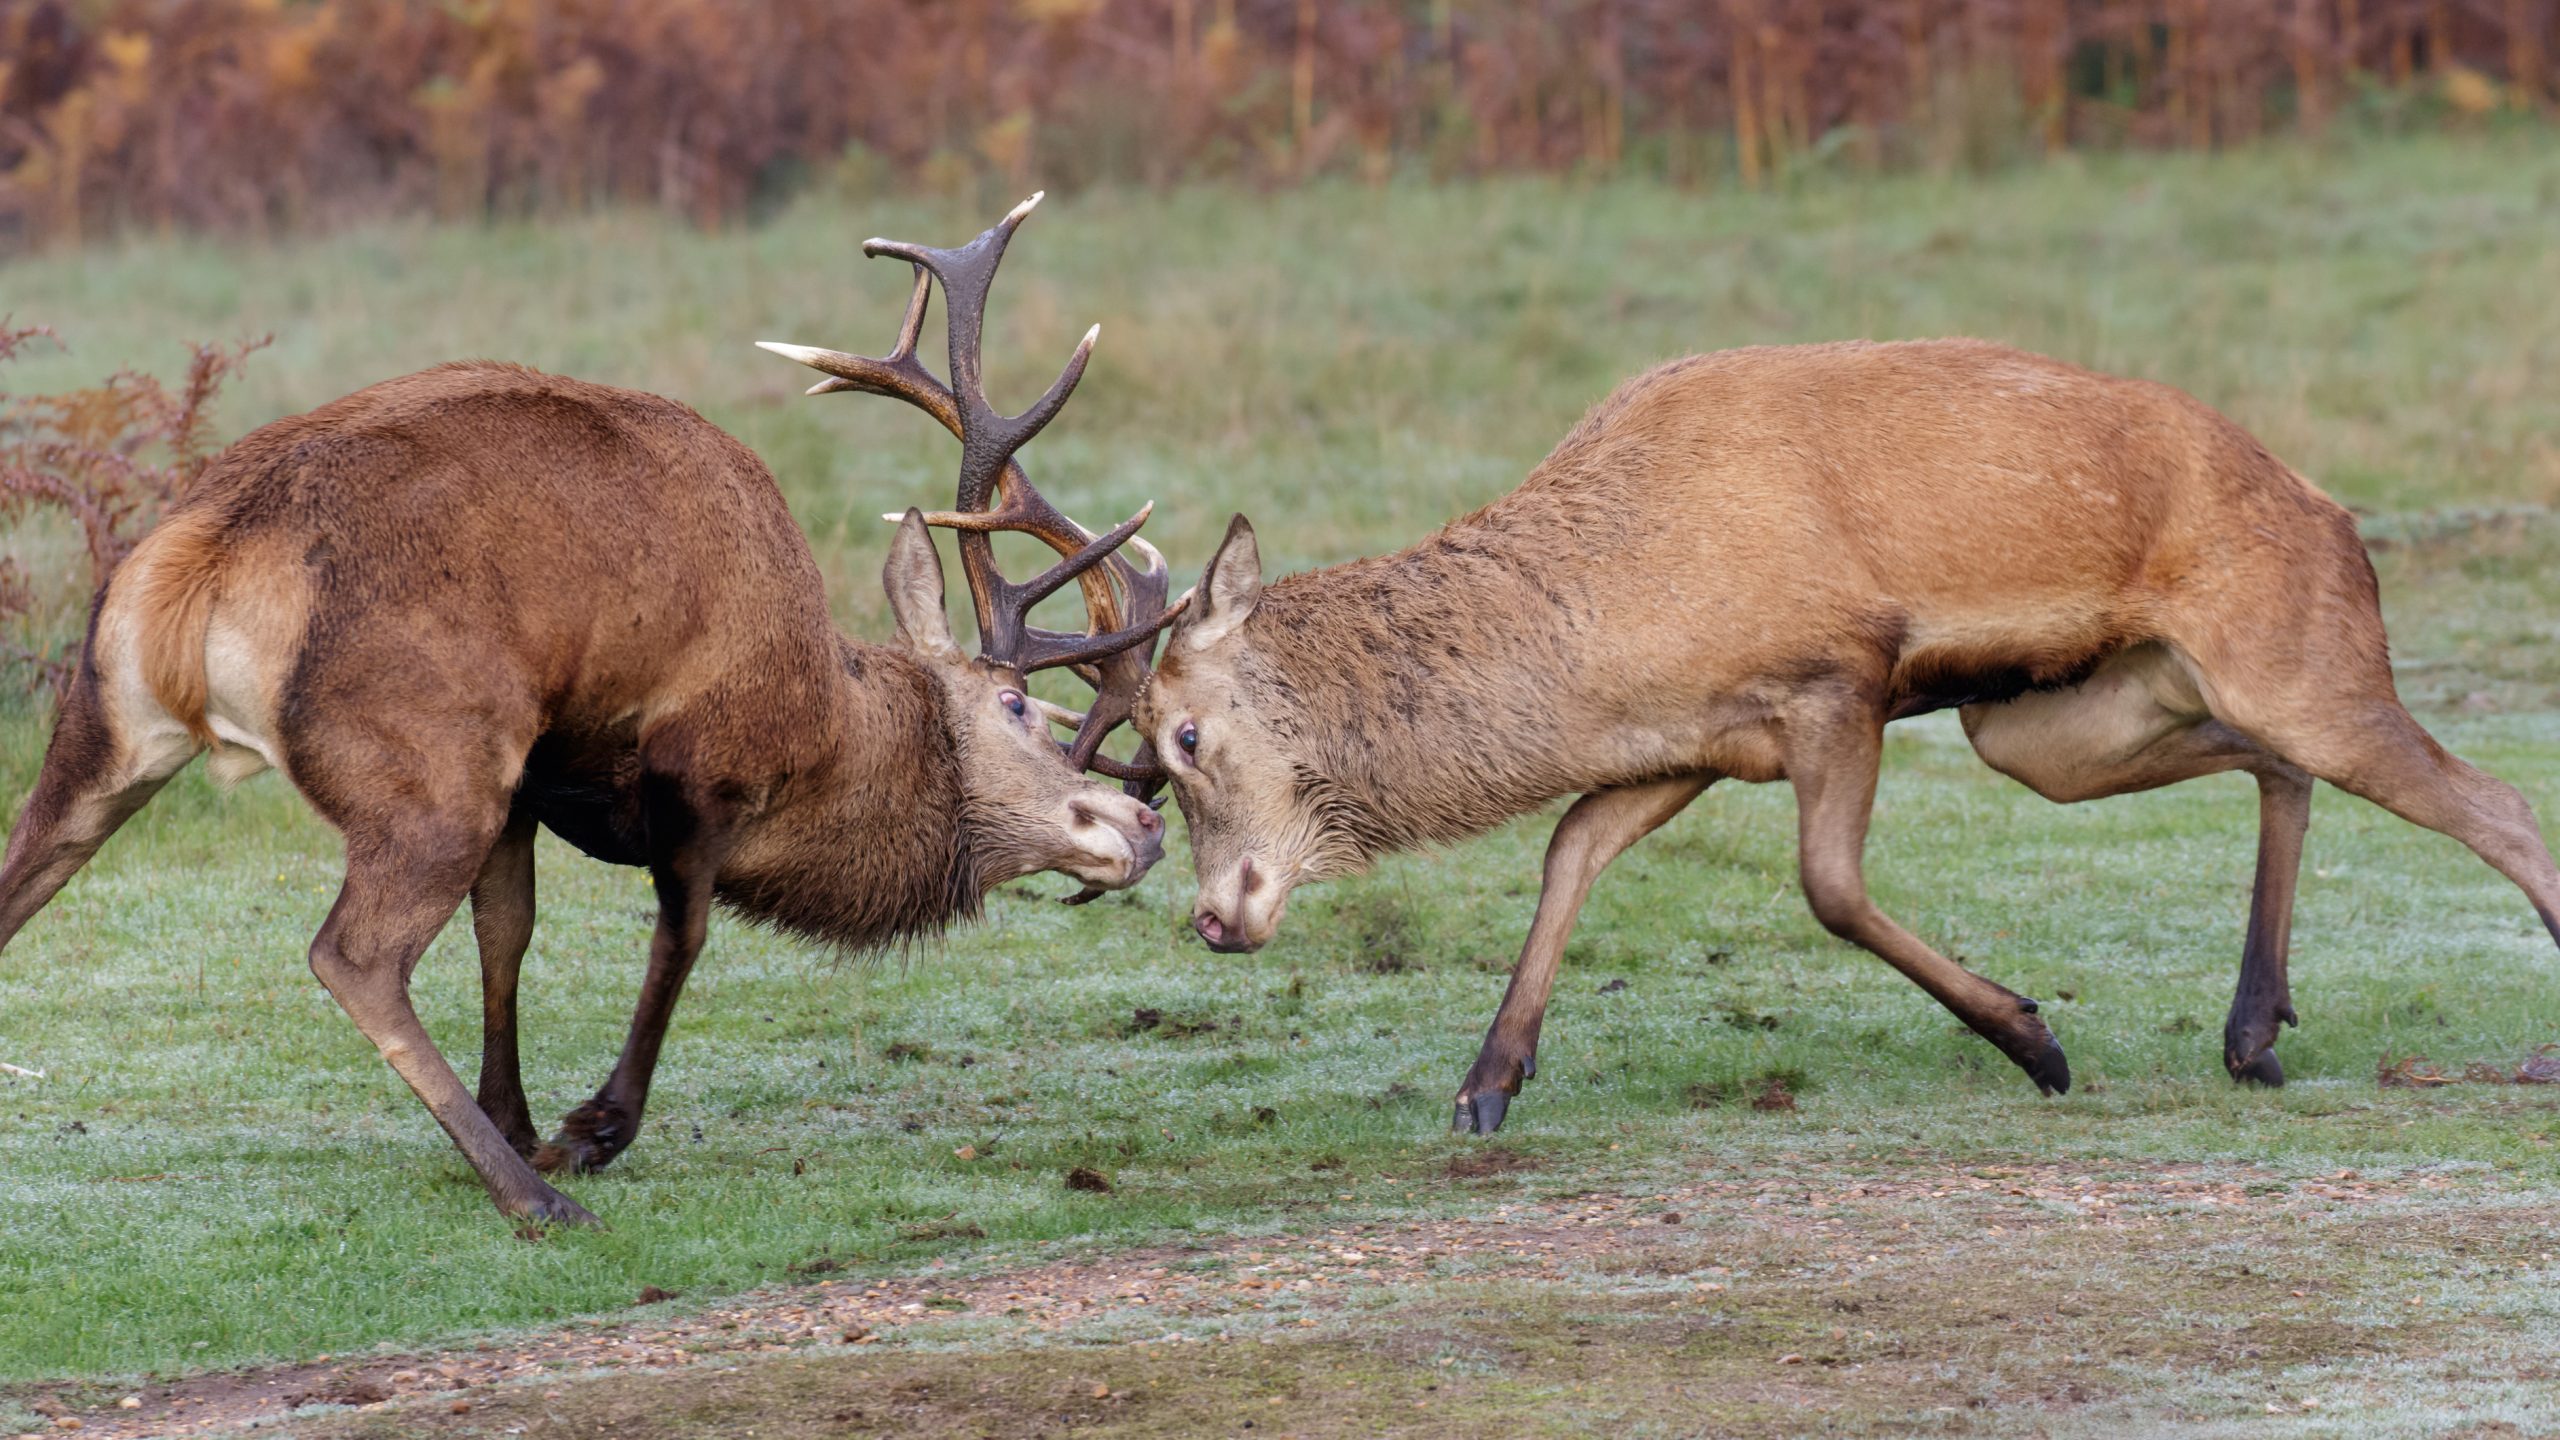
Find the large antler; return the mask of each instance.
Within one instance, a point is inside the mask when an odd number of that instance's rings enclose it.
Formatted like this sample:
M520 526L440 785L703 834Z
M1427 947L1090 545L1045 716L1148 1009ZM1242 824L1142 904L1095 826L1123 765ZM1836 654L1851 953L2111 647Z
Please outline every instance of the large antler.
M1109 732L1126 719L1147 677L1155 636L1181 609L1167 604L1169 569L1158 551L1136 535L1153 503L1098 537L1055 508L1031 484L1013 456L1056 415L1078 385L1100 328L1089 329L1060 376L1031 407L1011 418L998 413L985 397L979 354L987 295L1012 232L1043 197L1037 193L963 248L943 249L881 239L865 241L865 255L904 258L914 267L914 287L896 344L888 356L875 358L804 346L759 341L764 348L829 374L807 394L858 391L899 398L925 411L961 440L962 453L956 510L927 514L926 522L955 530L978 624L983 657L1021 671L1070 666L1097 691L1088 712L1054 711L1053 719L1073 718L1077 736L1067 748L1070 763L1127 781L1132 794L1151 795L1164 775L1147 743L1125 764L1098 753ZM1027 582L1009 582L996 567L990 536L999 530L1031 534L1063 558ZM1091 623L1088 633L1051 632L1028 624L1028 611L1072 580L1079 581ZM944 286L952 383L945 385L915 355L935 279ZM1124 545L1140 553L1143 568L1119 553Z

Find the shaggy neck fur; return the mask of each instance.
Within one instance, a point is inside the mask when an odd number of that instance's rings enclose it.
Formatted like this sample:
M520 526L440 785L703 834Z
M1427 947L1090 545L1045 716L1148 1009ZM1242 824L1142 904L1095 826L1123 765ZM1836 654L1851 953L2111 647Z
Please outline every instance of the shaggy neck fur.
M721 899L751 918L851 950L874 949L939 932L954 921L975 918L990 880L983 876L939 686L921 663L903 652L846 639L841 647L846 677L839 706L838 742L829 764L798 779L722 876Z

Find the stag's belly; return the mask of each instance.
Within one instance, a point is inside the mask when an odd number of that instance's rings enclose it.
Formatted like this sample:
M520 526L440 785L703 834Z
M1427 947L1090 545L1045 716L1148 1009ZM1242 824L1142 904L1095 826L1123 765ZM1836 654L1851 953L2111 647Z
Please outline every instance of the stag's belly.
M644 866L647 855L638 791L640 765L637 750L627 736L587 737L555 733L544 735L529 752L516 796L516 806L573 847L595 859L614 864Z
M2147 638L2100 595L2018 596L2014 603L1924 609L1903 619L1888 685L1892 715L1897 718L1949 708L2007 700L2023 694L2074 686L2089 678L2112 657Z

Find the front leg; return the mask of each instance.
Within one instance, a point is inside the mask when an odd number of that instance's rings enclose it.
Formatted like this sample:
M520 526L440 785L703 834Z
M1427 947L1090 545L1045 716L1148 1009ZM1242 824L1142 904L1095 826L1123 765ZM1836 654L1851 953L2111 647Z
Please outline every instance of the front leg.
M553 1139L539 1148L533 1161L540 1170L591 1172L609 1163L636 1138L665 1033L683 988L704 941L716 874L728 847L727 826L715 822L707 807L672 794L673 782L643 781L651 835L676 839L651 866L660 912L642 989L626 1043L608 1080L593 1097L565 1115Z
M1868 898L1861 863L1878 776L1885 716L1882 708L1861 692L1800 694L1787 716L1786 772L1798 796L1801 878L1810 908L1823 927L1883 958L2010 1058L2046 1094L2067 1092L2070 1082L2066 1056L2040 1017L2038 1003L1963 968L1890 919Z
M477 1095L479 1105L518 1154L531 1159L540 1144L522 1085L516 1026L518 977L533 929L535 913L534 822L528 814L513 815L484 862L471 890L472 920L481 961L484 1014L483 1046Z
M1545 858L1542 890L1529 936L1480 1053L1456 1097L1452 1130L1490 1135L1503 1123L1510 1099L1535 1072L1535 1051L1560 960L1582 904L1600 872L1624 850L1678 813L1717 777L1700 775L1594 792L1577 799L1557 826Z

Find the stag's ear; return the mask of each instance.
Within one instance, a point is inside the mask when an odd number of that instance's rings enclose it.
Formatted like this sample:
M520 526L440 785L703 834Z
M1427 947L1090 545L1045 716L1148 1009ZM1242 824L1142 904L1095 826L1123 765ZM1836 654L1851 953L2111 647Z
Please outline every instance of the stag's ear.
M1254 610L1262 590L1261 564L1254 530L1242 513L1233 516L1225 538L1206 568L1187 615L1175 637L1189 650L1212 646L1239 628Z
M928 659L957 662L963 658L953 637L945 607L944 575L937 551L920 511L911 507L900 521L881 576L903 644Z

